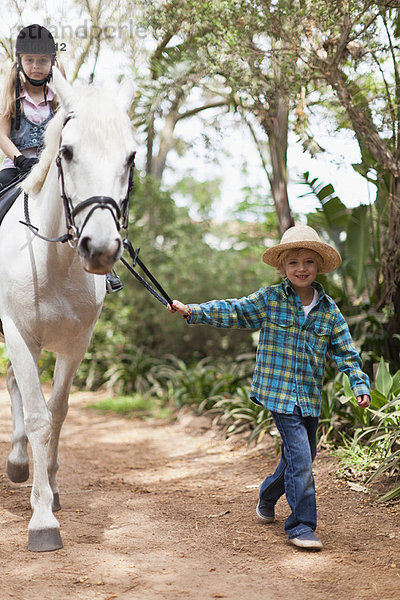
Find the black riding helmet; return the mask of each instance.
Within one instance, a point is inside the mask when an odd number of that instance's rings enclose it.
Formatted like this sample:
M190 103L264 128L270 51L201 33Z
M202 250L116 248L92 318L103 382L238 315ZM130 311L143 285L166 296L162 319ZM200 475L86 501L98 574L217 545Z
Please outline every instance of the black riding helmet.
M55 61L56 53L56 46L52 34L44 27L37 24L33 24L22 29L17 36L15 52L17 59L16 96L16 129L19 131L21 114L20 99L20 83L19 72L22 72L25 78L34 86L39 87L44 85L44 98L46 103L46 88L52 77L52 67ZM22 54L45 54L51 56L52 62L48 76L41 80L35 80L27 76L22 66L21 57Z

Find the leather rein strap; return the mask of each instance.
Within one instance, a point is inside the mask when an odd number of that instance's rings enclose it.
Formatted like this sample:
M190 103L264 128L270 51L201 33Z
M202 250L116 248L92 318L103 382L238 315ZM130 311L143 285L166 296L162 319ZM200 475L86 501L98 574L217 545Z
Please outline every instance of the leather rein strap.
M131 243L128 239L125 239L123 243L124 248L127 250L132 260L132 267L122 256L120 260L133 276L160 302L166 307L168 303L172 308L172 300L170 297L161 285L148 269L138 256L140 248L134 249ZM160 293L159 293L133 268L138 264L146 275L154 285Z

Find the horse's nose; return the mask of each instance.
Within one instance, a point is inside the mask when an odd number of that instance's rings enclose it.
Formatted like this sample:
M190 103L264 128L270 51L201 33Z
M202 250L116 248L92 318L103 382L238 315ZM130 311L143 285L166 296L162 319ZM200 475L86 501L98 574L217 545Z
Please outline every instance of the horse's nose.
M88 236L84 236L86 237L81 238L79 245L80 251L83 257L88 258L90 257L90 248L91 238Z
M90 272L94 273L103 274L108 273L119 258L122 250L122 244L121 239L118 235L112 242L105 245L97 245L94 240L89 234L81 238L77 249L84 260L85 269Z
M101 245L97 246L93 239L90 235L86 235L81 237L79 244L79 248L81 253L84 257L90 259L99 256L103 255L112 257L115 256L115 260L119 259L119 254L121 247L121 239L118 235L112 242L106 245Z

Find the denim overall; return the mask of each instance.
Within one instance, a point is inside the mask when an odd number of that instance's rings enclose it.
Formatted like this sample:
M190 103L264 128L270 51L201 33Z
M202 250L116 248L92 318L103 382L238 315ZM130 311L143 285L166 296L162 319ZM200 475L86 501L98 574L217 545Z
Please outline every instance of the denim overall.
M15 119L11 119L10 139L21 152L25 150L34 148L37 149L37 154L39 154L44 145L44 133L46 125L50 121L54 114L50 105L50 112L47 118L42 122L38 124L31 121L26 117L24 113L21 116L20 126L19 130L15 130ZM6 187L17 177L20 172L17 168L3 168L0 172L0 190Z
M48 117L41 123L34 123L27 118L24 113L21 115L20 130L15 130L15 119L11 121L10 139L21 152L29 148L37 148L39 153L42 149L44 145L44 132L47 124L53 116L53 111L50 106L50 112Z

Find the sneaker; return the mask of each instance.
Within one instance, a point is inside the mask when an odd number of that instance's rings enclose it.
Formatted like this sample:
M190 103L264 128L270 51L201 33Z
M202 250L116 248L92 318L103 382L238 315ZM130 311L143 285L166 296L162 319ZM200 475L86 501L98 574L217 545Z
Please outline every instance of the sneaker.
M290 543L298 547L311 550L318 550L322 549L323 545L321 541L315 536L314 532L310 531L289 539Z
M256 509L256 513L259 520L264 523L270 523L274 521L275 519L275 512L274 507L270 508L263 506L261 510L260 505L260 501L259 499Z
M109 272L106 276L106 285L107 293L112 293L120 291L124 286L118 276L110 273Z

